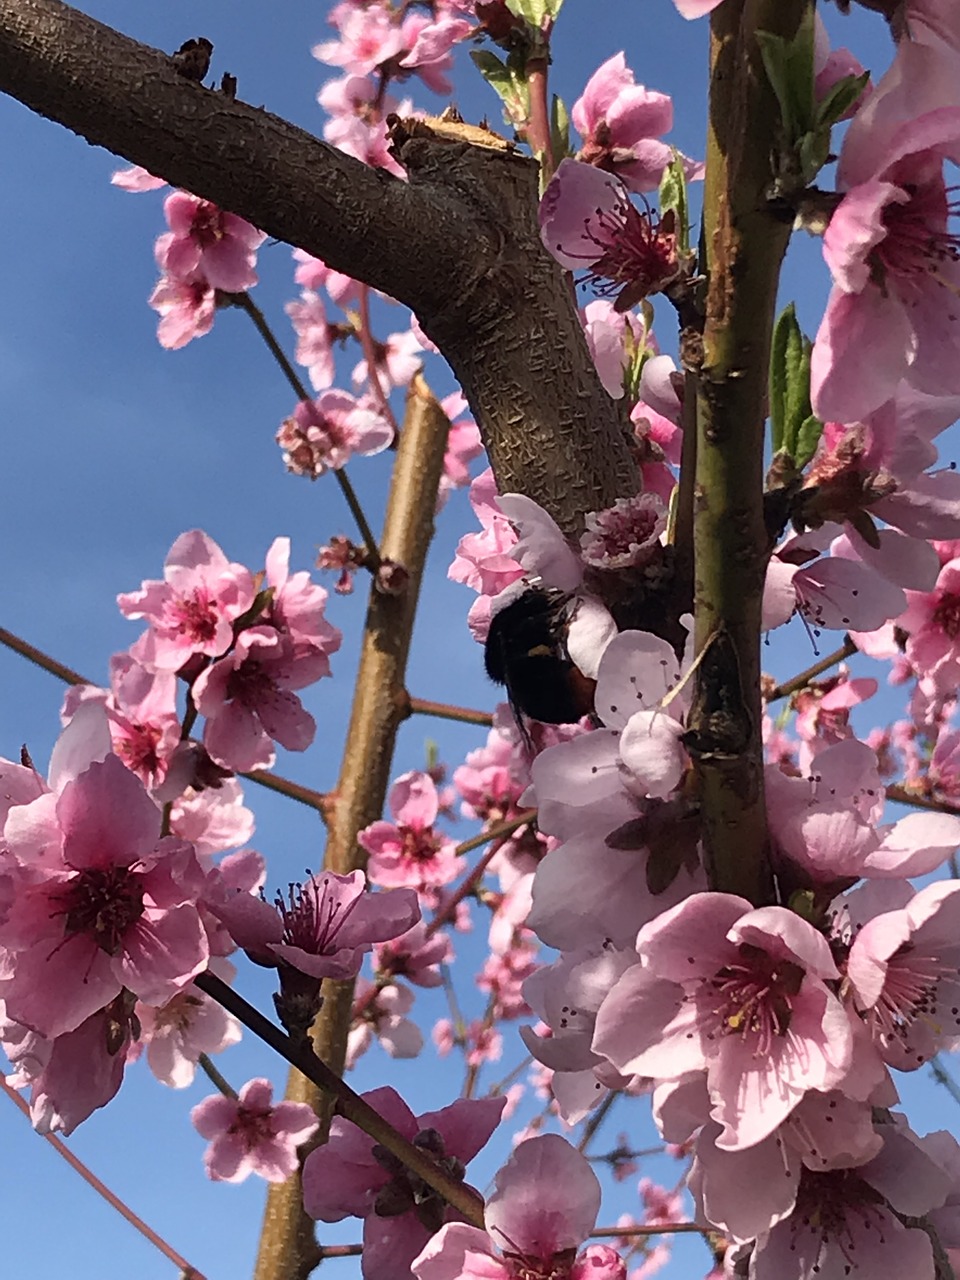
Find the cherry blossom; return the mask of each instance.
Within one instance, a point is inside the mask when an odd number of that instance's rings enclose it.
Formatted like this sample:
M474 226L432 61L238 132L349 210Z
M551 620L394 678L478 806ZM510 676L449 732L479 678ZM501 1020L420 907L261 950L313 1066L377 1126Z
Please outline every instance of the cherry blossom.
M59 850L59 864L40 869L32 857L41 828L25 829L19 837L8 821L4 834L7 846L19 864L13 870L17 899L0 929L0 945L9 962L0 968L0 993L9 1017L51 1039L77 1029L85 1020L111 1003L126 988L149 1004L164 1004L207 966L209 947L196 905L203 877L192 847L175 837L160 837L160 812L137 779L113 755L92 765L62 788L53 811L47 809L43 844Z
M447 1203L397 1160L349 1121L334 1117L328 1143L309 1154L303 1168L304 1207L310 1216L331 1223L352 1215L364 1219L362 1274L369 1280L407 1268L447 1218ZM384 1087L362 1095L367 1102L405 1137L433 1157L450 1176L463 1179L466 1165L486 1143L499 1121L506 1099L460 1100L443 1109L415 1117L393 1088Z
M484 1216L486 1231L460 1223L447 1223L411 1263L418 1280L456 1280L464 1276L483 1276L490 1280L517 1280L530 1276L549 1276L561 1280L625 1280L626 1268L618 1253L607 1245L592 1245L577 1253L594 1227L600 1204L600 1184L585 1158L561 1137L549 1134L523 1141L495 1177L495 1191L486 1204Z
M367 871L371 882L388 887L411 886L421 891L447 884L461 873L465 865L464 859L456 855L456 842L435 827L438 811L438 798L435 784L427 773L412 771L401 775L391 787L387 802L394 822L376 821L357 835L358 842L369 854Z
M203 280L190 282L163 275L152 291L147 304L161 315L157 331L159 344L170 351L180 349L193 339L207 334L212 329L217 307L215 290Z
M752 1146L773 1132L811 1088L824 1092L840 1085L850 1068L854 1040L847 1014L825 981L840 977L825 940L810 924L782 907L753 908L745 900L722 893L698 893L641 928L636 947L643 963L627 970L600 1007L593 1047L623 1072L673 1080L693 1071L706 1070L713 1118L724 1127L717 1145L732 1151Z
M335 364L332 345L334 327L328 323L323 302L316 292L305 290L298 301L287 302L285 308L298 338L295 356L296 362L307 367L310 381L315 390L321 391L332 386L335 378Z
M406 1017L413 1007L414 995L410 989L397 982L381 988L363 978L358 978L354 989L353 1024L349 1030L345 1066L350 1071L375 1039L390 1058L406 1059L418 1057L424 1045L422 1032L416 1023Z
M664 170L674 159L673 148L658 139L673 127L673 108L670 96L635 84L633 72L627 67L624 53L620 52L603 63L587 82L582 96L574 102L570 117L584 140L577 159L614 173L633 191L643 193L657 190ZM703 177L703 166L683 157L687 180Z
M152 1073L160 1082L177 1089L188 1087L194 1080L198 1061L201 1055L214 1055L239 1042L241 1038L240 1023L219 1004L194 986L190 986L159 1007L138 1003L135 1012L140 1029L138 1048L145 1047L147 1063ZM210 966L224 977L233 970L228 961L216 960Z
M393 441L393 427L369 403L338 390L326 390L313 401L301 401L296 405L292 417L285 419L276 436L289 471L315 479L329 470L339 470L347 463L352 455L371 456L381 452Z
M242 1182L253 1172L271 1183L281 1183L294 1174L298 1167L297 1148L309 1139L319 1126L319 1120L307 1104L283 1101L273 1105L273 1087L266 1079L258 1078L247 1081L236 1098L216 1093L196 1105L191 1112L191 1121L199 1133L210 1142L204 1154L204 1163L208 1176L215 1181Z
M195 654L217 657L225 652L233 641L233 622L251 608L255 594L253 576L244 566L229 562L220 547L201 530L192 530L177 538L165 560L163 581L145 580L140 590L118 596L118 605L124 615L133 619L147 619L150 629L134 647L134 656L146 667L159 671L177 671Z
M221 210L214 204L183 191L175 191L164 201L164 212L171 230L157 239L156 258L162 272L176 280L188 283L202 281L211 288L232 292L245 291L258 282L255 270L256 252L266 236L242 218Z
M840 155L839 182L846 192L824 235L824 253L834 284L812 354L811 393L814 410L821 419L854 422L890 399L902 377L919 390L943 396L960 393L959 326L951 301L960 284L955 235L948 228L952 211L943 175L943 157L960 147L960 108L943 107L906 122L890 138L873 138L868 130L847 135Z
M651 212L641 213L632 202L624 184L616 177L569 158L560 163L541 200L539 216L543 242L560 264L568 270L587 270L587 279L605 293L617 293L616 307L623 311L641 299L660 291L677 277L679 267L676 238L668 221L659 222Z

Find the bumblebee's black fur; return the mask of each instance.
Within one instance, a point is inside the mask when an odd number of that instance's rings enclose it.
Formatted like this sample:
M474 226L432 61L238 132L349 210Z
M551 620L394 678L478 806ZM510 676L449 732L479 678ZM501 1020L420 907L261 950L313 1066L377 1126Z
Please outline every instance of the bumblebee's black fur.
M578 721L585 712L582 694L576 685L581 675L567 653L566 640L576 604L568 594L557 589L533 586L493 616L485 647L485 667L489 678L506 687L509 703L520 721L520 713L545 723L562 724Z

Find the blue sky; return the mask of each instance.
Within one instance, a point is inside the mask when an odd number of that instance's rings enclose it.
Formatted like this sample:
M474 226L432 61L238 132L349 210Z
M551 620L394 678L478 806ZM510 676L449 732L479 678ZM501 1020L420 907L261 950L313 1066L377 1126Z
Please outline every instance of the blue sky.
M155 280L152 241L163 228L160 195L126 196L108 184L116 159L0 97L0 410L6 454L0 525L9 563L0 623L101 683L110 653L128 646L138 631L115 610L115 595L159 574L166 551L181 530L202 526L236 559L257 568L276 534L291 535L295 568L309 567L317 546L351 525L333 481L312 484L286 474L273 435L294 400L244 315L221 313L210 336L175 354L160 350L146 299ZM118 1099L75 1133L70 1145L156 1229L212 1280L250 1274L259 1227L264 1185L253 1179L239 1188L208 1184L199 1163L204 1143L190 1128L186 1110L211 1089L202 1081L183 1093L164 1089L141 1067L133 1067ZM334 73L310 58L310 45L329 36L323 5L270 5L243 0L167 0L163 5L87 0L88 13L168 52L197 34L214 41L214 72L238 75L240 96L320 133L316 89ZM0 1115L8 1171L4 1191L4 1266L8 1274L99 1280L105 1273L168 1280L174 1269L94 1196L8 1106ZM707 26L682 22L668 0L568 0L556 37L553 84L570 105L600 62L623 48L639 80L675 97L675 145L691 155L703 154ZM445 579L459 534L473 526L461 493L440 516L413 647L408 686L413 695L489 707L494 702L463 620L473 595ZM280 757L279 771L322 790L334 782L351 694L351 675L365 603L363 584L354 597L332 599L328 615L346 634L334 675L306 695L319 726L315 748L302 757ZM25 742L42 768L58 730L59 683L0 650L0 754L14 759ZM272 883L282 884L320 862L324 834L315 814L259 791L248 797L258 813L256 844L269 858ZM361 1089L393 1081L417 1111L452 1101L462 1077L428 1047L420 1062L395 1066L375 1049L353 1081ZM484 738L481 730L415 719L401 731L396 772L421 765L428 736L451 767ZM808 329L815 327L827 288L816 243L798 240L791 248L784 280ZM257 301L292 352L283 303L296 295L288 246L262 250ZM882 24L859 12L844 22L831 10L827 18L868 65L883 66L888 55ZM459 50L456 100L466 119L499 119L498 103ZM219 1062L234 1084L264 1073L282 1087L285 1072L249 1038ZM350 473L377 528L388 478L389 458L353 464ZM920 1128L955 1122L952 1103L917 1078L905 1090ZM778 650L783 677L811 662L809 642L798 627ZM270 991L259 974L242 974L241 989L266 1008ZM426 376L441 395L454 386L442 361L430 359ZM379 336L406 327L406 312L396 308L379 316ZM485 1076L495 1080L522 1056L508 1029L504 1061ZM418 105L436 111L443 102L413 80L407 87ZM608 1150L629 1114L622 1103L598 1146ZM706 1262L700 1245L686 1242L692 1275ZM481 1184L503 1156L478 1161L476 1179ZM357 1240L357 1227L347 1223L324 1238ZM440 1008L423 1002L425 1031ZM653 1136L647 1120L638 1125L641 1146ZM355 1262L325 1264L354 1275Z

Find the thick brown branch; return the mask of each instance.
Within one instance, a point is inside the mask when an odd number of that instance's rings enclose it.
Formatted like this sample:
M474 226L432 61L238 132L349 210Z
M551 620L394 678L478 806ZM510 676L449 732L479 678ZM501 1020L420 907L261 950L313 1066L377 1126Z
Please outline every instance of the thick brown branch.
M410 306L453 368L482 430L502 491L522 491L546 506L567 532L579 533L583 513L637 490L637 478L620 415L597 378L563 274L541 246L536 223L537 165L515 154L424 136L411 137L399 149L412 181L406 183L364 165L288 122L184 78L166 54L144 46L56 0L0 0L0 90L94 142L249 220L273 237L289 242Z

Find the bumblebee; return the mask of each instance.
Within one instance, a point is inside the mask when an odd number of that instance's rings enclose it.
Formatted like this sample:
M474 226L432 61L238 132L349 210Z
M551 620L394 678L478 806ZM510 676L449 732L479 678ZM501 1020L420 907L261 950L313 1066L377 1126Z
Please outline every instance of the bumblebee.
M520 725L522 715L550 724L573 723L592 710L595 682L584 676L572 661L567 650L567 636L577 608L576 598L560 590L534 584L492 617L485 646L485 669L490 679L506 688L508 700Z

